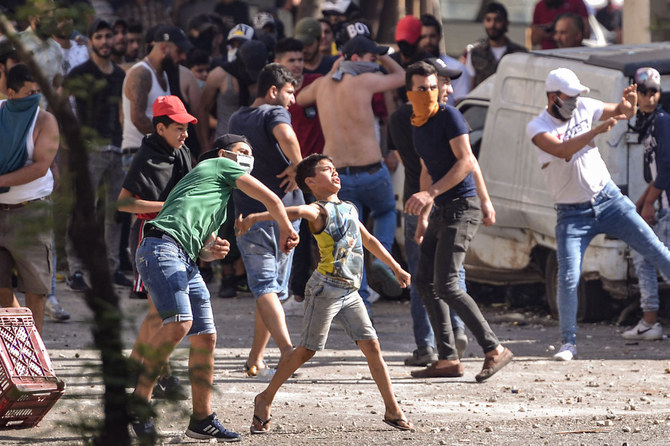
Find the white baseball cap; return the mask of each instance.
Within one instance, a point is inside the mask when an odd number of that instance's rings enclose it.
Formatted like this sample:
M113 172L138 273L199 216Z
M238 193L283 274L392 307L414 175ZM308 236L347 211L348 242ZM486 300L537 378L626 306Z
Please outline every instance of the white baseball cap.
M589 88L581 84L575 73L569 69L565 68L557 68L559 69L552 70L547 77L545 85L546 85L546 92L554 92L559 91L571 97L590 92Z
M236 39L239 39L244 41L248 41L253 39L254 33L254 28L248 25L244 24L237 24L232 28L228 34L227 39L229 41Z

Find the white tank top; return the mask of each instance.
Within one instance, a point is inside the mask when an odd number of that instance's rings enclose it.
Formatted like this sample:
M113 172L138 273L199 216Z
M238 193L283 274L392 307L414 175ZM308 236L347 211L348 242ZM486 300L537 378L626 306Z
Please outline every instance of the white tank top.
M147 106L145 114L150 120L153 118L152 107L155 100L160 96L171 95L167 75L164 71L163 73L164 80L168 90L163 90L159 83L153 68L149 64L143 60L134 65L129 71L125 78L123 85L122 105L123 111L123 130L122 149L133 148L139 148L141 144L142 140L145 135L136 128L131 119L131 104L125 93L125 86L131 70L139 69L146 69L151 73L152 79L152 85L151 89L147 94Z
M53 176L50 168L45 175L30 182L22 185L10 186L10 190L6 193L0 194L0 203L5 204L16 204L45 197L51 194L53 190ZM34 129L40 109L37 109L26 139L26 147L28 156L25 166L29 165L33 163L34 147ZM4 106L5 100L0 101L0 108Z

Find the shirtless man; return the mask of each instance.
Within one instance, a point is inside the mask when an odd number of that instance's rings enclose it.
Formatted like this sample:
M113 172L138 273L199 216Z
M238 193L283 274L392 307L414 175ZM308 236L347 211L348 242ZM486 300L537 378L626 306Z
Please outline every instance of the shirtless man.
M327 76L318 79L301 91L297 99L299 105L306 106L316 102L325 139L324 154L329 156L338 170L342 186L339 198L355 203L361 216L364 206L371 209L374 222L373 233L387 250L391 252L396 226L395 200L389 171L382 161L381 149L377 140L374 128L374 117L371 105L372 97L375 93L388 91L402 86L404 81L404 70L387 55L388 47L379 46L367 36L359 35L348 41L343 47L344 59L337 62ZM369 309L367 282L364 274L360 293ZM380 73L378 61L388 74ZM385 267L374 262L373 267Z

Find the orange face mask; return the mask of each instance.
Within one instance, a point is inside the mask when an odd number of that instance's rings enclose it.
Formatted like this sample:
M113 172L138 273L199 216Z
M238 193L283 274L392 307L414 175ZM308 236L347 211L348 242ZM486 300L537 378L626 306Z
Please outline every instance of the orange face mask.
M423 125L432 117L436 115L439 109L438 98L438 89L423 91L408 91L407 95L412 105L413 113L411 120L412 125L419 127Z

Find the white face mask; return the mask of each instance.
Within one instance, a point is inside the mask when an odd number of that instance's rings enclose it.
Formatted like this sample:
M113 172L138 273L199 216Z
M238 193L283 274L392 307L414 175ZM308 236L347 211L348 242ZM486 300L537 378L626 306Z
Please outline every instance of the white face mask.
M230 46L227 52L227 58L228 62L233 62L236 58L237 52L237 48L230 48Z
M224 150L224 155L225 157L234 161L242 168L244 169L247 174L250 174L253 169L254 163L254 158L253 156L240 153L236 153L231 151Z

